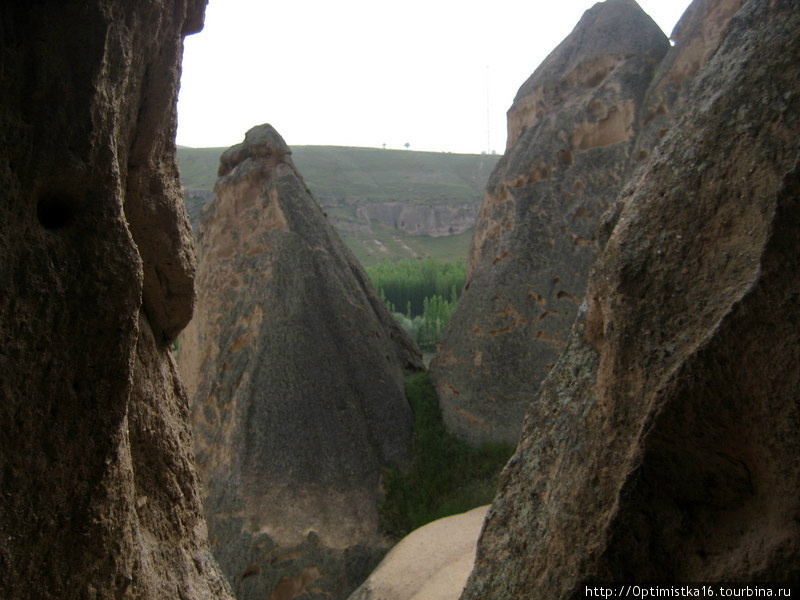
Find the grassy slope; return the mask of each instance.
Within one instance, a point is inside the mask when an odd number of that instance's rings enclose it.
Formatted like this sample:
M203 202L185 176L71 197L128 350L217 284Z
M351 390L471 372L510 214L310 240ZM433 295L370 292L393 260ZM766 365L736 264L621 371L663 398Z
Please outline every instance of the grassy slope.
M326 146L296 146L292 148L294 161L309 187L326 210L344 219L354 208L347 200L380 202L395 200L425 204L467 204L480 200L487 179L500 157L495 155L476 155ZM394 257L430 257L442 260L466 260L472 231L453 236L440 237L412 236L376 223L372 234L340 232L344 240L363 264L368 265ZM178 147L182 184L188 189L211 190L216 180L219 157L226 148L196 148Z
M219 158L226 148L191 148L178 146L177 152L181 175L181 183L185 188L190 189L212 190L216 181L219 164Z
M409 235L379 223L373 223L373 234L338 232L343 240L354 253L362 265L369 266L388 259L401 258L433 258L441 261L452 262L460 260L466 262L473 231L473 228L457 235L437 237Z
M300 146L293 149L293 157L298 168L321 203L326 204L329 199L351 197L372 201L401 200L425 204L468 204L480 197L489 174L499 158L494 156L354 148L314 146Z
M327 199L351 197L371 201L401 200L428 204L442 202L453 204L474 202L482 193L486 179L500 157L494 156L327 146L294 146L291 151L294 161L309 186L323 205ZM220 155L226 148L196 148L178 147L182 183L186 188L212 190L215 182Z

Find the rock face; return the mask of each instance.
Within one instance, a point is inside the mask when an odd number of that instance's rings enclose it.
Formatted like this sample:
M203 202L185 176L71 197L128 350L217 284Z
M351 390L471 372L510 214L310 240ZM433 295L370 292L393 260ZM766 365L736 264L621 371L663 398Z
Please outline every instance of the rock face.
M565 350L527 414L519 448L502 475L500 491L488 515L464 599L577 598L588 581L797 581L800 558L800 429L800 235L800 15L795 1L747 1L730 22L726 37L698 74L672 129L625 189L618 208L603 222L604 246L592 271L587 298Z
M232 598L208 547L191 447L187 400L170 353L170 343L192 315L194 262L190 232L182 204L175 157L175 107L183 36L202 27L204 1L174 0L87 2L3 2L0 14L0 290L0 597L17 599Z
M403 371L422 368L418 351L386 310L364 272L330 226L291 161L289 148L271 126L263 125L248 131L245 141L222 154L216 197L203 216L198 253L198 295L196 317L181 339L180 364L192 398L197 454L206 490L205 507L215 551L240 600L292 598L303 592L345 598L366 576L387 548L378 531L377 507L382 466L403 464L410 451L412 415L403 393Z
M349 600L458 600L474 562L477 541L488 507L482 506L465 513L440 519L417 529L401 540L388 554L367 580L350 596Z
M440 347L431 367L431 376L442 402L443 417L450 431L473 443L498 440L516 442L527 405L563 347L584 291L593 257L592 238L600 216L614 200L630 170L638 132L642 129L644 97L654 72L670 45L656 24L631 0L608 0L587 11L575 29L522 86L508 114L509 131L507 151L490 178L473 239L465 289L458 306L440 340Z
M438 237L463 233L474 226L478 210L477 204L455 205L429 205L404 202L362 202L356 210L356 215L369 232L372 221L377 221L398 230L411 235L424 235L434 237ZM346 228L348 224L331 221L335 226Z
M730 20L742 4L742 0L695 0L687 9L670 36L674 43L660 64L647 93L644 105L644 125L638 136L634 156L639 162L647 157L672 124L673 114L683 103L691 81L709 57L718 47L729 26Z

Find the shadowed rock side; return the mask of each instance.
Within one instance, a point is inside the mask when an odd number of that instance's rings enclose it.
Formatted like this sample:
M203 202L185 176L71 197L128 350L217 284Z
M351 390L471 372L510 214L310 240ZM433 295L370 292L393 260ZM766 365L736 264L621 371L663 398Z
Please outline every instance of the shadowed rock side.
M208 546L188 423L188 402L168 349L172 339L192 315L194 258L178 180L174 144L176 99L183 35L201 29L205 2L176 0L5 3L0 8L0 290L0 597L19 599L231 599Z
M490 178L473 239L465 289L458 306L440 340L440 345L430 371L441 400L443 415L449 430L472 443L497 440L516 442L527 405L563 347L585 289L588 272L593 259L592 238L600 215L613 201L629 171L635 137L641 126L641 108L651 77L670 45L656 24L631 0L608 0L587 11L572 33L553 51L520 90L508 114L509 136L508 149Z
M206 488L205 507L216 554L240 600L292 598L301 592L345 598L366 576L387 548L378 531L377 507L381 467L404 463L410 452L412 415L403 393L403 371L422 368L419 352L386 310L363 271L326 220L291 161L289 148L271 126L263 125L248 131L244 142L223 153L215 199L204 214L199 244L197 315L181 340L180 363L192 397L198 459Z
M700 71L675 125L623 193L623 207L608 224L609 238L593 269L586 301L565 350L527 414L519 447L502 475L499 494L489 512L464 599L579 598L583 583L594 581L797 581L800 561L800 429L800 162L800 16L793 1L747 2L735 16L721 46Z

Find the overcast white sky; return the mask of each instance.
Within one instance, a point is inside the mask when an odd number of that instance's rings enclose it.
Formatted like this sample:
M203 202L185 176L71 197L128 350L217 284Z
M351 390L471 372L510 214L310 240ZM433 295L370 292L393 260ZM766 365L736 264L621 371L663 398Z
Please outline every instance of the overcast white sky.
M195 147L228 146L240 142L250 126L270 122L290 145L333 145L402 148L407 141L411 150L464 152L505 151L506 113L519 87L595 2L585 0L209 0L204 31L186 39L179 103L178 144ZM641 7L669 34L690 0L638 0Z

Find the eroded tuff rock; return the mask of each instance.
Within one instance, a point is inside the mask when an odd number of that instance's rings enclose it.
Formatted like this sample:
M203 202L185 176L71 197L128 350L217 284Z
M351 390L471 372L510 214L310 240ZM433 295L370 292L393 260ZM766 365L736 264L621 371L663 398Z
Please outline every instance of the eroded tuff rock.
M674 28L670 37L674 44L659 65L646 95L643 110L643 126L638 134L634 156L637 161L644 160L672 125L673 114L684 102L691 82L702 66L718 47L729 26L730 20L742 4L742 0L694 0Z
M196 316L181 339L180 362L192 398L197 454L206 490L205 507L215 551L240 600L292 598L301 592L345 598L366 576L387 547L378 531L377 510L380 471L383 465L401 464L409 454L412 418L402 387L403 372L421 367L419 353L376 296L364 272L330 226L291 161L289 148L271 126L263 125L248 131L244 142L226 151L221 158L216 198L203 216L198 253L198 295Z
M0 288L0 596L11 599L231 598L209 549L191 450L187 400L169 351L169 343L192 315L194 258L178 181L174 144L176 96L183 36L201 28L205 1L155 0L148 2L5 2L0 11Z
M637 133L641 130L644 98L654 72L669 47L666 37L633 0L608 0L587 11L572 33L552 52L519 91L508 116L509 131L507 151L490 178L476 226L463 296L443 335L430 372L442 403L443 416L449 429L470 442L497 440L516 442L527 405L563 347L584 291L593 257L592 237L600 216L613 201L629 172Z
M528 412L518 450L502 475L500 491L487 517L474 570L463 599L579 598L582 584L589 581L798 581L800 558L800 369L800 37L800 14L794 1L747 1L731 21L721 46L700 70L675 124L623 193L622 209L609 215L607 241L592 272L586 301L564 352Z

